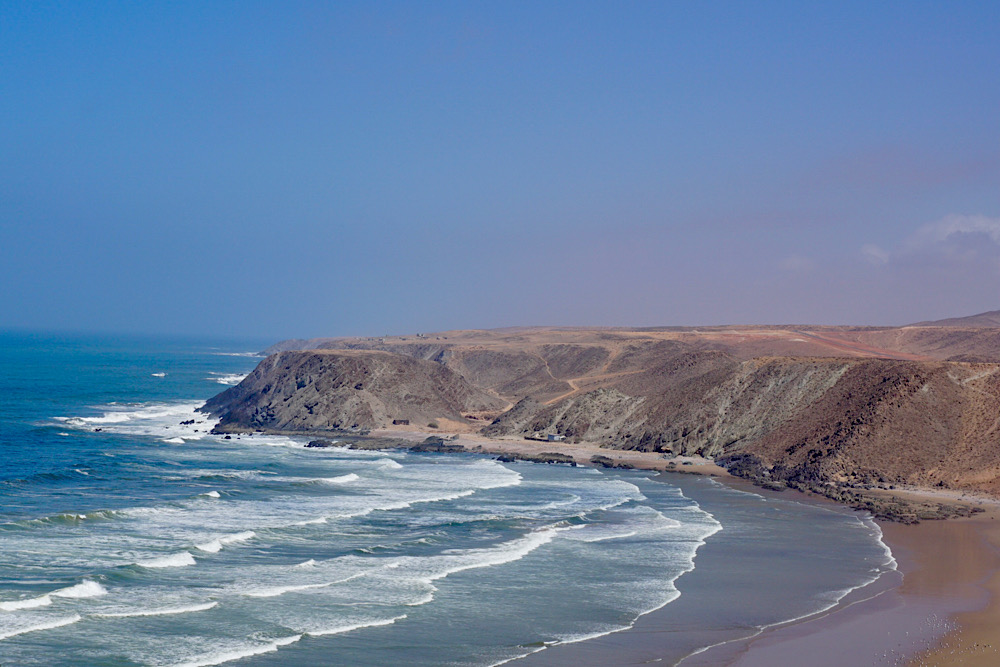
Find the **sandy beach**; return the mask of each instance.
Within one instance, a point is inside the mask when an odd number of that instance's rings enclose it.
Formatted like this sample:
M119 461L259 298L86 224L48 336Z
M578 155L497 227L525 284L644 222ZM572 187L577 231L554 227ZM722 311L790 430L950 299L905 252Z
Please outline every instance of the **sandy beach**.
M976 498L985 511L972 517L923 522L912 526L879 520L884 540L897 559L899 578L853 596L825 614L768 630L727 654L718 651L713 662L692 661L688 664L722 664L744 667L790 664L818 666L832 665L905 665L913 667L990 666L1000 665L1000 521L1000 507L995 499ZM905 493L915 500L969 502L971 497L944 491L918 490Z
M750 641L685 662L690 665L722 664L743 667L762 667L768 665L906 665L910 666L995 665L1000 661L1000 628L996 586L1000 563L997 550L996 510L973 518L928 522L913 526L881 522L885 540L898 560L900 577L873 589L865 590L825 614L768 630Z
M432 432L396 429L380 429L372 431L371 435L377 437L389 437L420 442L430 436L440 435L449 439L447 443L463 446L468 452L491 454L513 454L525 456L538 456L545 453L557 453L571 456L578 465L593 465L590 460L595 456L606 457L618 465L637 469L709 475L728 478L733 478L726 470L709 459L692 456L669 457L657 452L648 452L603 448L593 443L582 443L550 442L511 437L501 438L490 438L473 433L443 434Z
M994 504L987 512L974 518L939 522L927 522L918 526L887 526L886 534L891 546L911 550L917 562L912 575L905 580L900 592L911 597L943 601L946 605L957 598L964 609L953 614L954 629L942 638L937 646L918 655L910 665L945 665L994 666L1000 663L1000 520L1000 513Z
M845 597L836 607L817 615L770 628L753 637L714 647L682 662L685 667L728 665L735 667L773 667L780 664L801 667L842 667L846 665L885 665L914 667L949 666L996 667L1000 659L1000 500L946 491L915 489L893 492L916 501L977 503L984 511L971 517L904 525L886 521L877 522L898 564L898 572ZM638 469L709 475L737 488L752 488L746 481L736 478L710 460L694 457L668 458L659 453L612 450L593 445L514 439L494 439L464 432L453 441L473 453L536 455L548 452L571 455L580 465L591 465L590 458L599 455ZM659 621L657 611L639 619L632 629L574 647L544 652L527 660L531 664L556 664L570 656L579 665L602 665L612 658L620 665L655 662L657 635L674 631ZM427 432L391 429L374 434L419 441L429 436ZM785 490L806 503L831 503L825 498ZM753 487L755 493L776 494Z

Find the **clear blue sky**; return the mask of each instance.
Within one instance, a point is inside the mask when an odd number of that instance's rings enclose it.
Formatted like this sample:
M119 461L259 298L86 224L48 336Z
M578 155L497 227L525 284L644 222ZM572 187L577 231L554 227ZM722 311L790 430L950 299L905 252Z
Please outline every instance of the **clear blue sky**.
M277 337L395 333L532 324L649 325L783 322L889 324L1000 309L1000 2L776 2L134 3L6 2L0 9L0 327L256 335Z

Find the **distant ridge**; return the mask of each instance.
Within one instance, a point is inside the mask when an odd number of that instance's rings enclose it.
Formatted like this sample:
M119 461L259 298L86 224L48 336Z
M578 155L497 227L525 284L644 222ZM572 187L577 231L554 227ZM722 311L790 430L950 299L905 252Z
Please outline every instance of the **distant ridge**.
M977 328L1000 327L1000 310L995 310L969 316L943 319L939 320L918 322L907 326L924 327L960 327Z

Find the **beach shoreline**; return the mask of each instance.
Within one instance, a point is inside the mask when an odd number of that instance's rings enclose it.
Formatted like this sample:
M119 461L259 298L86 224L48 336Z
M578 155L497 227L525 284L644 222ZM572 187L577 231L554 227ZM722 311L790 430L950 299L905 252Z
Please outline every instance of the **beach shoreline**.
M684 667L715 665L746 667L864 664L916 667L939 666L993 667L1000 659L1000 500L943 489L895 489L893 493L915 502L976 504L982 511L970 517L926 521L911 525L876 519L883 540L897 561L897 576L883 578L851 592L829 610L767 628L749 638L733 640L683 660ZM448 442L473 453L496 455L511 454L530 457L552 452L571 456L580 465L591 465L592 456L605 456L620 465L642 470L712 476L728 486L761 494L791 494L804 503L838 504L822 496L790 490L779 492L764 490L734 476L710 460L698 457L666 457L660 453L608 449L589 444L491 438L464 432ZM620 665L645 663L656 640L656 611L639 618L634 627L615 634L633 637L631 642L616 642L617 646L635 644L636 650L618 655ZM372 435L420 441L435 433L386 428Z
M845 604L810 618L766 630L733 650L708 655L708 661L689 661L685 665L717 664L738 667L791 664L816 666L846 664L896 665L913 667L994 666L1000 662L1000 600L997 583L1000 576L1000 530L996 519L1000 512L993 508L976 517L924 522L915 526L880 522L884 541L898 559L899 582L859 601ZM844 656L848 646L851 658Z
M459 446L470 453L493 455L513 455L522 457L526 460L549 453L571 456L576 464L593 467L599 465L592 462L593 457L600 456L610 460L609 466L642 470L696 474L735 479L727 470L710 459L696 456L668 456L661 453L605 448L593 443L568 443L564 441L543 441L512 437L487 437L475 433L441 434L434 432L410 430L381 429L372 431L370 435L377 438L391 438L419 443L429 437L440 436L446 439L448 445Z

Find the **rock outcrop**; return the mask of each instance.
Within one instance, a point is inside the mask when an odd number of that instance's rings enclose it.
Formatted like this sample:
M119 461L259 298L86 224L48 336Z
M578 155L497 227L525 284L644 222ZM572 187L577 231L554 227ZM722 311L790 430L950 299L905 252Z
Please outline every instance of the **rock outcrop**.
M220 419L215 432L256 430L312 432L385 427L395 419L405 419L414 424L425 425L436 420L464 421L463 413L499 409L505 406L505 402L476 387L440 364L386 352L317 350L280 352L267 358L242 382L208 401L202 409Z

